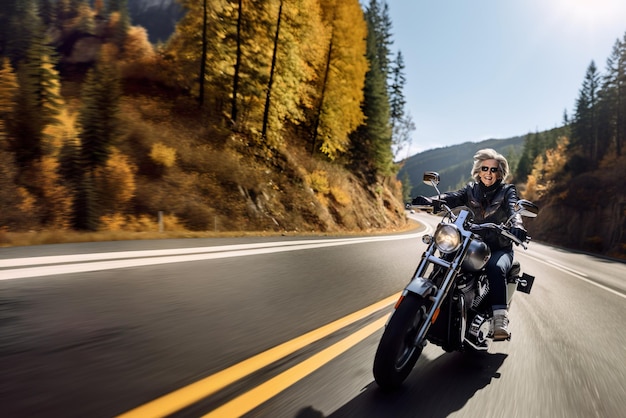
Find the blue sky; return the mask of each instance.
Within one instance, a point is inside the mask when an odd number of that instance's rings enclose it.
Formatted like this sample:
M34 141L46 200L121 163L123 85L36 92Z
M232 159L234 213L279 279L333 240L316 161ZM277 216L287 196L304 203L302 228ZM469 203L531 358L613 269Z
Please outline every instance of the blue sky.
M387 0L393 24L393 51L401 50L405 59L407 83L405 90L407 107L416 125L411 150L402 152L401 158L429 149L492 138L502 139L548 129L562 125L564 111L571 115L588 66L593 59L600 73L604 73L606 61L617 39L623 39L626 28L626 0Z

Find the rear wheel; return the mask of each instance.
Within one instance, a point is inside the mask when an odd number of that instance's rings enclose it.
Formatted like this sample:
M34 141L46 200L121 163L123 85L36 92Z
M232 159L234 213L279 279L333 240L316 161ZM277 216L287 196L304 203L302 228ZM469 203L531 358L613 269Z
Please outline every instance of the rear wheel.
M408 294L401 302L395 311L386 327L378 347L375 357L373 369L374 379L382 389L394 389L400 386L412 370L422 351L423 344L414 345L417 333L425 321L427 301L423 298L414 294Z

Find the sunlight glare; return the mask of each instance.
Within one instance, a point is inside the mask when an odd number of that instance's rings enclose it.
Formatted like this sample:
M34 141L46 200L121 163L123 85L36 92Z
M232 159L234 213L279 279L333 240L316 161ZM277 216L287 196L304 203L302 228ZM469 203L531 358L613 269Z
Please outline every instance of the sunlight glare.
M552 5L552 12L564 20L574 25L599 25L607 22L615 18L624 7L624 0L556 0L546 3Z

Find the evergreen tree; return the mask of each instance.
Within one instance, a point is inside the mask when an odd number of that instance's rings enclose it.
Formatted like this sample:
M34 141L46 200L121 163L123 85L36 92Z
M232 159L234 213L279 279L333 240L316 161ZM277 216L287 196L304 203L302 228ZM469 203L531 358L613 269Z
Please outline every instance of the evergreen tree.
M624 41L616 40L611 53L607 61L605 74L602 78L602 87L600 94L602 104L600 109L603 128L600 139L604 146L600 149L606 149L610 143L615 144L615 151L617 155L621 155L622 145L626 138L626 34L624 34Z
M32 35L26 55L18 67L18 76L20 88L16 104L17 108L11 126L13 141L12 146L19 167L27 167L32 160L41 159L45 152L45 139L44 130L47 125L55 123L62 106L62 101L60 95L60 83L58 73L55 69L55 62L54 51L48 44L37 14L31 14Z
M118 120L119 102L121 91L119 76L107 50L103 50L95 67L89 70L83 89L82 98L82 106L78 120L81 127L80 138L80 150L78 158L82 174L77 182L78 184L75 194L73 224L76 229L85 230L97 230L99 223L99 216L101 212L96 199L96 170L105 165L112 151L112 147L118 134ZM75 158L70 152L70 161Z
M389 91L390 99L390 120L392 136L392 145L394 152L394 159L398 160L399 153L406 147L410 149L411 134L416 129L411 116L405 111L406 101L404 95L404 90L406 83L404 59L401 51L398 51L393 64L391 80L392 80Z
M588 67L586 72L584 81L577 100L573 124L572 139L572 144L579 147L585 155L593 162L598 161L598 131L599 127L598 122L598 96L600 84L600 78L595 63L592 61Z
M0 47L2 47L2 55L9 57L14 68L18 68L20 63L25 60L33 38L41 36L43 29L38 13L38 9L35 0L8 0L6 6L4 2L0 10Z
M386 84L391 71L391 46L393 43L391 29L392 31L392 24L389 12L389 7L386 1L370 0L366 11L366 15L368 23L368 30L374 31L374 50L377 57L379 67L386 79Z
M108 5L108 11L110 20L109 24L111 25L113 43L117 46L120 51L124 51L124 45L131 26L131 21L126 0L112 1Z
M111 15L110 14L115 12L119 12L126 8L127 8L127 1L125 0L108 0L106 1L107 7L107 14Z
M81 127L81 146L83 161L89 169L94 169L104 164L108 159L112 145L118 133L118 114L121 91L119 75L115 66L105 52L100 57L95 67L89 70L83 87L82 98L82 106L78 121Z
M9 40L15 35L13 31L13 24L17 15L18 9L18 0L4 0L0 9L0 56L4 57L12 55L9 52Z
M382 70L379 62L376 31L374 26L375 20L370 13L366 13L368 29L367 40L367 57L369 64L369 69L365 76L364 98L362 109L367 122L361 125L352 136L352 168L363 173L370 182L374 182L377 175L389 175L392 171L393 161L391 147L391 132L389 122L390 111L386 85L386 77Z

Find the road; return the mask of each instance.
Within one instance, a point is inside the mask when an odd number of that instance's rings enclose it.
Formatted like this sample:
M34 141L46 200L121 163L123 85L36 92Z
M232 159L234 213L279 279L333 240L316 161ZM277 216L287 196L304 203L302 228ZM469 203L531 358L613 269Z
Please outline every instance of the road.
M323 418L328 417L624 417L626 400L626 264L533 243L527 251L516 251L524 271L537 277L531 295L517 294L511 309L512 341L493 344L487 354L446 353L429 344L402 389L393 395L379 391L372 378L371 367L376 346L397 295L412 274L424 245L420 239L422 232L380 237L336 238L262 238L167 240L55 245L0 249L0 417L136 417L169 416L181 417L218 416ZM421 222L432 225L435 218L417 213Z

